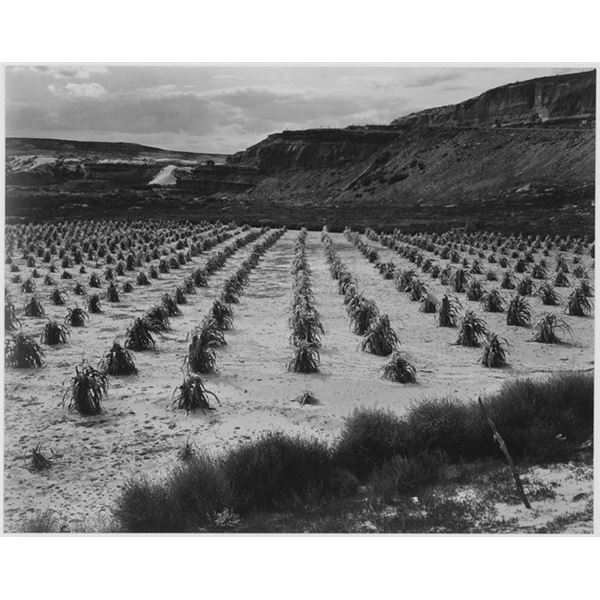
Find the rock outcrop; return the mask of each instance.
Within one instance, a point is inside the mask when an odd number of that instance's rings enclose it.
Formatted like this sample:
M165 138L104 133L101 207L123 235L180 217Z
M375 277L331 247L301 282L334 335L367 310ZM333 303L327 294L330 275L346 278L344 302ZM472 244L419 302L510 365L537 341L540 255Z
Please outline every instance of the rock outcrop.
M596 71L592 70L583 72L533 79L501 86L487 91L476 97L457 104L428 109L393 120L391 125L397 127L478 127L483 128L528 126L593 128L595 124L596 82Z

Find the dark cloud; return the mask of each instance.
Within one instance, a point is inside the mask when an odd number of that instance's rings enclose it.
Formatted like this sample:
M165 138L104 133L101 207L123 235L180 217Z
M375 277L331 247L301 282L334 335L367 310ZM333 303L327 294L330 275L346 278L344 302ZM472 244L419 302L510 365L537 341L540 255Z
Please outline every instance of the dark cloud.
M462 73L452 72L447 73L439 73L419 78L414 81L405 84L405 87L429 87L445 81L455 80L460 78L464 75Z

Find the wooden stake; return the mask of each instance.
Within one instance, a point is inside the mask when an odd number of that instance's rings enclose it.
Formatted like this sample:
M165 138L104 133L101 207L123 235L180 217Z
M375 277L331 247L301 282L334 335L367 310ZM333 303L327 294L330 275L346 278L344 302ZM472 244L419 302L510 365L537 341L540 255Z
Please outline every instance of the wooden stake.
M531 506L525 494L520 477L510 454L504 441L491 418L480 397L478 397L478 403L493 433L493 438L499 446L507 461L512 472L514 478L518 493L524 505L527 509L531 509Z

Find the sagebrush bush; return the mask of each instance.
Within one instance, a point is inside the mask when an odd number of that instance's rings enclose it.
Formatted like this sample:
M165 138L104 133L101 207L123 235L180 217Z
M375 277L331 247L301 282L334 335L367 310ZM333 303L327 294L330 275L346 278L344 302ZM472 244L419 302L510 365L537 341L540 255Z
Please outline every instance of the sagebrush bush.
M240 446L230 451L224 459L224 471L231 485L234 510L243 516L259 510L300 509L317 504L342 493L348 494L356 489L356 484L351 477L345 476L335 465L329 448L319 440L288 436L277 432L264 434L256 440Z

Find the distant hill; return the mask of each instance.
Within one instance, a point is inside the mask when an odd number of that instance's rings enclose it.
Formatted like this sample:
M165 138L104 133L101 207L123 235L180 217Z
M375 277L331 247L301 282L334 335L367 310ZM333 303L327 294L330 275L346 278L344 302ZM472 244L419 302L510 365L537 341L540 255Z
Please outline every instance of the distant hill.
M143 158L187 160L203 162L210 160L220 164L227 158L227 154L201 153L168 150L134 143L117 142L82 141L42 138L23 138L7 137L6 142L6 152L7 158L12 155L43 155L88 157L93 156L104 158L122 159Z

